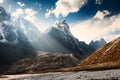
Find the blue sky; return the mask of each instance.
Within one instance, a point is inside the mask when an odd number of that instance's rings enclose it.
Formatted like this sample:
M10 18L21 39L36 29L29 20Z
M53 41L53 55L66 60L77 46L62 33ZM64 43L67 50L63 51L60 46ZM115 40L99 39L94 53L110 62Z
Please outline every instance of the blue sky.
M96 40L102 38L102 37L109 42L111 40L119 36L120 34L120 28L119 24L120 18L119 12L120 14L120 0L80 0L0 0L0 5L6 8L7 11L10 12L13 17L17 17L19 16L23 17L28 20L34 23L39 29L42 32L52 25L56 20L60 20L65 19L70 26L70 29L73 35L79 39L80 41L84 41L88 43L92 40Z

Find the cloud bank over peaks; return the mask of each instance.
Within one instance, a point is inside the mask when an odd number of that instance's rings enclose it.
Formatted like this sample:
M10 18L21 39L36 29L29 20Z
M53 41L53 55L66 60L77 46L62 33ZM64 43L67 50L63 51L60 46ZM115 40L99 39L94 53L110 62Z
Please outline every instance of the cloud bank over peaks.
M45 15L47 19L51 14L52 14L56 15L54 16L58 18L61 14L63 17L66 17L68 14L78 12L79 11L81 7L87 3L87 0L58 0L55 4L55 8L53 9L47 10L47 13Z
M96 40L102 38L103 38L108 42L119 36L120 36L120 31L119 33L120 29L120 14L109 17L104 18L104 16L109 13L106 13L106 10L105 12L106 14L104 15L103 14L101 15L97 15L98 12L99 14L99 10L94 17L92 19L86 20L82 22L74 23L73 27L71 27L71 31L73 35L79 39L80 41L83 40L81 41L86 41L88 43L92 40ZM96 19L96 18L100 18L101 19Z

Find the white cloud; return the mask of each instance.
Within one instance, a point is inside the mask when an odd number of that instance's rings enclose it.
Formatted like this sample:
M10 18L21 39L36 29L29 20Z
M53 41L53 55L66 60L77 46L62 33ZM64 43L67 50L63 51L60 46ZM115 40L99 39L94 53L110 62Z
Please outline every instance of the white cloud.
M17 2L17 4L21 7L25 6L25 4L21 2Z
M20 8L16 9L16 12L13 13L12 16L14 17L18 17L23 15L24 14L24 10Z
M81 7L88 1L86 0L58 0L55 5L56 5L55 9L52 9L46 12L48 13L45 14L47 18L48 17L52 14L54 14L58 19L59 15L62 15L64 17L66 17L69 13L73 13L78 12Z
M5 0L0 0L0 3L3 3L4 1Z
M35 22L37 18L37 17L34 15L38 12L31 9L25 9L25 16L26 14L25 19L34 23L35 23Z
M52 12L52 10L47 10L46 9L47 13L45 13L45 17L47 18L50 17L50 16Z
M20 17L21 17L33 23L35 23L37 19L36 15L37 11L32 10L34 9L29 8L23 9L19 8L15 10L17 11L13 13L12 16L13 17L17 18Z
M81 41L86 41L88 43L92 40L96 40L100 38L104 38L108 41L110 41L115 38L119 36L120 36L120 33L115 34L117 30L118 31L119 30L120 32L120 13L119 15L113 16L109 18L105 18L101 20L97 19L98 20L94 19L88 20L81 22L76 23L72 28L71 26L71 31L73 35L79 39L80 41L83 40Z
M95 4L101 5L103 2L103 0L96 0Z
M106 10L102 10L104 11L98 11L94 17L96 19L102 19L106 16L110 14L110 12Z

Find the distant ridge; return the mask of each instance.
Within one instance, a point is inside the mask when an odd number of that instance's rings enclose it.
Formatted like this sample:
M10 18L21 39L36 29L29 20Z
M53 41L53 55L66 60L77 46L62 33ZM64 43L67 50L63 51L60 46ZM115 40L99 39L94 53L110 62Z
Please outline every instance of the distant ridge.
M93 40L88 44L96 50L102 47L106 44L108 43L102 38L99 40L93 41Z

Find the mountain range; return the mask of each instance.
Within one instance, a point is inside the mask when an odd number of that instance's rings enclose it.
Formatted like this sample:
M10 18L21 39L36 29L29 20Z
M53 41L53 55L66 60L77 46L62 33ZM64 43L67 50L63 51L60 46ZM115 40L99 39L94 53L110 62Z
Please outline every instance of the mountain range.
M17 18L11 17L12 16L8 13L7 13L3 7L0 7L0 44L0 58L1 64L5 62L10 63L14 62L15 61L23 58L27 56L37 55L35 54L39 51L54 52L58 52L68 54L72 53L75 57L81 60L82 59L86 57L96 50L102 46L106 44L106 43L103 39L100 41L94 42L89 43L91 44L87 44L84 42L80 41L76 38L74 37L70 31L70 29L68 25L65 20L58 22L57 22L54 24L48 29L43 33L40 32L36 26L34 26L34 24L29 21L26 20L20 17ZM17 57L18 56L20 57Z
M93 40L88 44L93 47L93 48L97 50L98 49L102 47L106 44L106 41L102 38L99 40L93 41Z

